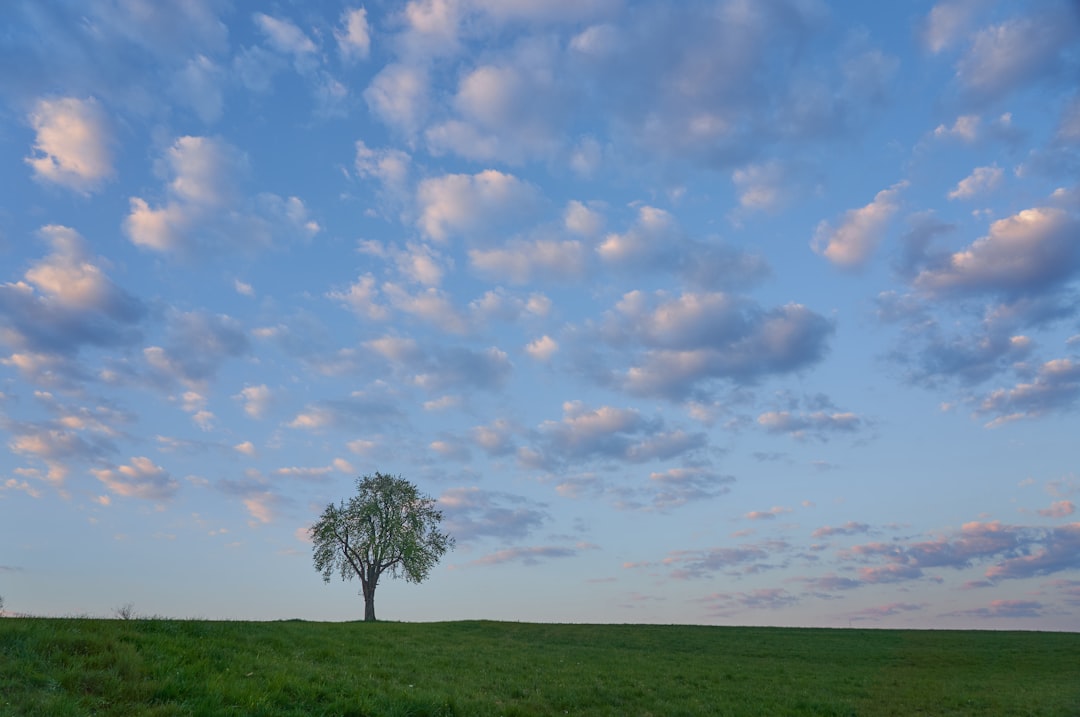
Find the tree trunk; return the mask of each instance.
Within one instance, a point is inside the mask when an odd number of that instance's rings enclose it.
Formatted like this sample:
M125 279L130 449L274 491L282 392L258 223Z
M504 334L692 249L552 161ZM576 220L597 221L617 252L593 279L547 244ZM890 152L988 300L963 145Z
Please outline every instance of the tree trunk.
M363 592L365 604L365 621L376 621L374 602L375 591L378 579L378 575L373 567L368 570L368 577L363 586Z
M374 590L365 591L364 597L365 605L365 614L364 621L376 621L374 606Z

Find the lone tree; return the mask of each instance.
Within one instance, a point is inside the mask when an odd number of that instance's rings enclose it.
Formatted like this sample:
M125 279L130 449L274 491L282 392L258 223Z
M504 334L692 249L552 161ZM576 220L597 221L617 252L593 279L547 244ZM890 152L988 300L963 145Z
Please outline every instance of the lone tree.
M328 584L336 571L345 580L360 577L365 606L365 621L375 621L374 594L380 578L387 570L392 578L404 575L407 581L417 583L423 581L445 552L454 547L454 538L439 530L443 514L434 508L435 501L429 496L421 494L415 485L399 476L378 473L356 479L357 494L336 506L329 503L319 520L308 529L313 539L314 566Z

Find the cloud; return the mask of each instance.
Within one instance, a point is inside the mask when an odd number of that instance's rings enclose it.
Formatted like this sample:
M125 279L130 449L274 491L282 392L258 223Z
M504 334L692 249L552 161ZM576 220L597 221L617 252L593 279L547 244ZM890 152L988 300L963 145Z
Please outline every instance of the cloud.
M1030 618L1041 617L1044 613L1045 607L1040 601L1020 600L994 600L986 607L947 613L946 616L956 616L986 618Z
M719 573L731 576L754 573L773 568L778 566L768 561L777 558L782 559L791 547L786 541L774 540L757 543L748 543L733 547L716 547L700 550L683 550L671 551L658 565L668 571L672 578L683 580L696 579L709 579ZM655 566L649 562L647 566Z
M460 309L451 294L433 286L420 289L412 289L399 283L385 282L379 287L371 274L364 274L346 291L331 291L326 295L345 304L361 317L375 321L389 320L395 311L412 316L423 322L450 334L467 335L481 329L492 320L514 322L523 317L544 317L550 310L551 302L544 294L535 292L526 297L516 296L499 287L489 291ZM434 260L435 254L428 250L412 253L388 252L398 262L401 272L411 276L419 283L441 279L441 268Z
M169 316L165 347L149 346L143 349L144 358L157 375L169 381L179 381L197 390L202 390L227 360L245 355L251 348L246 334L238 321L226 315L214 315L203 312L174 312Z
M837 535L855 535L869 532L872 528L867 524L854 521L850 521L841 526L824 526L813 531L811 535L815 538L830 537Z
M172 95L181 103L191 108L202 121L209 124L216 122L221 118L224 108L223 85L226 79L226 72L206 56L200 54L190 59L186 65L175 72L170 89Z
M685 293L673 298L659 291L651 297L638 290L625 295L599 329L600 337L626 355L626 347L637 343L646 348L642 355L634 358L635 364L614 379L625 389L636 394L680 399L702 390L707 381L723 379L739 383L750 382L765 376L796 371L814 364L825 355L828 337L834 331L831 322L798 303L765 311L748 299L720 292Z
M955 43L956 39L968 31L978 6L976 0L946 0L936 4L925 19L921 29L921 39L926 49L935 54L940 53Z
M781 515L788 514L792 512L791 508L780 506L775 506L765 511L749 511L744 517L749 520L757 521L764 520L772 520Z
M0 51L0 66L21 68L0 78L0 90L20 103L32 101L44 87L60 94L82 96L90 93L111 107L143 116L160 110L155 101L173 71L197 55L211 56L228 51L228 29L218 16L221 4L213 0L192 0L181 3L98 2L79 7L80 13L71 13L65 5L13 4L5 5L5 24L12 29Z
M117 495L159 502L169 501L179 488L179 482L172 478L165 469L154 464L148 457L133 457L129 464L119 466L113 469L95 469L91 471L111 492Z
M900 192L909 185L906 181L902 181L889 188L878 192L873 201L861 208L848 210L839 225L835 227L824 221L819 224L811 245L814 251L825 257L836 266L847 269L858 269L869 261L881 240L889 221L899 208L898 200Z
M943 124L938 126L933 133L934 137L941 138L951 138L955 137L967 142L972 142L977 138L980 121L979 115L963 115L956 118L952 127L947 127Z
M680 429L668 430L662 419L646 419L635 409L621 409L609 406L590 409L578 400L563 403L563 418L558 421L545 421L536 428L533 447L525 451L519 451L519 460L532 467L562 470L569 466L593 460L614 460L631 464L670 459L702 448L707 441L704 433L688 433Z
M111 146L113 142L105 114L97 100L92 97L84 100L67 98L39 99L29 116L29 121L36 133L34 148L36 154L23 160L33 169L35 179L65 187L85 195L97 191L114 173Z
M965 569L981 563L990 563L984 573L989 580L1022 579L1080 568L1080 522L1052 528L1008 525L995 521L965 523L959 531L929 540L908 543L870 543L839 551L840 559L874 563L883 559L886 564L861 568L858 572L860 581L866 583L897 582L927 578L926 570L936 568Z
M382 285L382 291L392 306L399 311L413 316L430 325L455 334L467 334L470 330L470 324L467 317L458 310L449 294L432 287L412 292L398 284L386 283Z
M910 603L897 602L879 606L867 608L849 614L850 620L871 620L876 621L886 617L890 617L909 612L918 612L923 610L929 605L926 603Z
M344 10L341 16L340 27L333 32L337 41L340 54L347 61L354 61L358 59L365 59L369 56L371 41L366 9L364 7Z
M516 431L512 423L506 419L498 418L488 424L473 427L470 432L471 437L475 444L492 456L504 456L514 452L515 446L513 438Z
M469 542L486 538L496 538L503 541L520 540L539 528L550 519L545 505L522 497L502 492L485 490L474 486L448 489L439 498L437 504L444 516L444 525L447 531L460 542Z
M290 428L316 431L331 428L345 428L357 430L383 430L392 425L400 425L405 418L405 414L395 396L384 391L355 391L343 398L322 400L309 403L287 424ZM361 443L356 443L357 448L365 448Z
M527 158L552 156L561 143L560 127L565 126L565 118L571 107L569 84L559 78L559 52L557 46L533 44L519 51L522 57L506 57L496 64L480 64L461 76L453 105L459 116L427 129L425 135L431 152L435 154L450 152L478 161L498 160L517 164Z
M330 480L329 475L335 471L349 473L352 467L346 462L339 459L329 466L288 466L275 469L272 474L280 477L311 482L326 482Z
M256 386L247 386L238 394L233 397L244 401L244 410L247 415L255 419L261 419L265 417L274 398L271 390L264 383Z
M1072 515L1076 509L1072 501L1066 500L1054 501L1049 508L1037 510L1038 515L1051 518L1063 518Z
M499 247L488 249L469 249L469 263L478 275L493 279L499 279L516 284L528 284L538 279L551 279L561 281L567 281L585 276L588 256L583 244L576 240L537 239L533 240L513 239Z
M545 362L550 361L559 348L558 342L553 339L548 335L544 335L527 344L525 348L526 353L537 361Z
M251 518L248 525L253 527L273 523L280 517L281 510L292 501L271 490L262 479L246 478L242 480L223 479L216 482L214 488L228 495L239 497L245 509Z
M5 345L15 352L4 361L40 383L89 379L85 368L75 363L74 358L84 346L115 347L136 344L142 336L139 326L148 311L144 304L114 283L88 251L87 243L74 229L58 225L48 225L39 230L39 236L51 246L51 254L29 266L21 282L0 284L0 345Z
M317 66L318 61L315 56L318 50L316 44L298 27L289 20L284 20L262 13L254 13L253 18L256 25L266 38L271 47L282 54L292 55L298 71L307 71Z
M984 101L1004 98L1011 92L1065 72L1068 66L1067 52L1080 35L1080 20L1067 2L1039 13L1012 18L999 24L986 27L977 33L969 50L956 64L956 78L974 98Z
M1073 239L1080 228L1076 218L1063 210L1055 208L1033 208L994 222L986 236L980 238L963 250L952 254L943 265L925 269L916 276L913 283L916 287L935 294L989 292L1015 293L1042 292L1069 279L1080 267L1080 246Z
M472 0L473 7L500 22L522 21L546 23L574 24L614 15L622 8L622 0Z
M1069 359L1056 359L1040 365L1032 381L1017 384L1012 388L999 388L989 393L978 406L978 414L998 416L987 425L993 427L1018 419L1039 417L1051 412L1069 410L1080 398L1080 364Z
M384 190L395 195L400 195L404 193L409 175L411 164L411 157L403 151L398 149L370 149L361 139L355 142L356 153L353 165L360 176L375 178L383 185Z
M116 450L110 438L110 431L103 431L94 426L90 426L89 436L84 436L83 426L62 420L43 423L21 423L5 421L0 425L14 436L7 445L13 454L35 458L43 462L47 469L43 479L57 487L62 486L69 475L74 464L101 463Z
M662 511L697 501L709 500L730 492L730 485L735 479L731 476L721 475L702 467L670 468L664 471L649 473L649 488L652 493L651 502L654 509Z
M972 199L992 191L1000 185L1005 173L1001 168L994 166L976 168L971 175L960 181L954 189L947 194L949 200L964 199Z
M778 207L785 201L788 179L786 165L776 160L766 162L749 164L732 172L732 180L738 191L740 207L750 210L769 210Z
M786 433L797 439L803 439L809 436L826 441L829 433L848 433L860 430L866 422L854 413L829 413L821 411L811 413L795 414L788 411L773 411L759 414L757 423L770 433Z
M596 248L597 256L607 265L617 270L643 274L661 269L673 272L694 286L705 289L734 288L754 285L769 274L769 266L761 256L745 252L716 241L699 241L687 237L671 214L663 210L646 205L639 208L635 222L624 233L610 232Z
M467 565L472 566L489 566L515 562L531 566L550 559L575 557L585 550L595 549L595 546L585 543L581 543L575 546L540 546L514 547L500 550L472 561Z
M311 219L303 202L297 197L283 198L266 192L248 200L241 193L241 180L250 172L247 156L221 138L185 136L178 138L166 152L160 164L161 170L171 178L165 189L166 201L157 208L141 197L131 197L129 214L124 221L124 231L135 245L152 251L193 255L239 249L250 250L270 248L277 241L294 238L310 238L320 230L318 223Z
M453 236L472 235L490 236L509 225L532 215L539 206L540 196L536 187L512 175L489 169L473 175L449 174L423 180L417 188L417 203L420 214L418 226L426 236L436 241L445 241Z
M455 346L422 347L414 341L386 337L367 342L366 346L381 355L391 364L391 368L407 383L435 394L451 389L497 390L507 381L513 370L513 365L506 353L496 347L477 350Z
M718 616L730 616L746 610L757 610L764 609L777 610L792 606L798 602L799 598L783 588L761 588L746 592L724 593L713 593L697 601L710 606L709 613Z
M402 64L390 64L383 68L374 78L363 94L365 100L371 112L389 126L411 136L417 132L428 114L430 99L429 77L426 70L421 67Z

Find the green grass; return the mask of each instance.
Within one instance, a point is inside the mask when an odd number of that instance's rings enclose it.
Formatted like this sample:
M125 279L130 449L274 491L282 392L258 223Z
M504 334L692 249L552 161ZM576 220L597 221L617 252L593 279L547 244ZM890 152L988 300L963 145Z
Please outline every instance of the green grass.
M9 618L0 620L0 715L246 715L478 715L936 715L1080 715L1080 633L834 630L624 625L560 625L478 622L420 624L380 623L239 622Z

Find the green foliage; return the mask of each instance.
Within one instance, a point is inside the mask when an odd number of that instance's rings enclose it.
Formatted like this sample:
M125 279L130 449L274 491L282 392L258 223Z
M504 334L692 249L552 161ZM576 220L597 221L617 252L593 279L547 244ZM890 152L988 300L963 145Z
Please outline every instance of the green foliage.
M480 622L418 624L384 623L229 622L10 618L0 621L0 715L261 715L266 717L399 715L403 716L684 715L1072 715L1080 714L1080 633L821 630L612 625L550 625Z
M336 572L346 581L356 577L360 578L365 604L365 620L374 620L374 594L379 580L384 573L418 583L424 580L445 552L454 546L453 538L439 529L442 517L431 497L421 494L415 485L400 477L376 473L372 476L365 476L356 480L357 494L336 506L329 504L311 529L314 565L328 583Z

